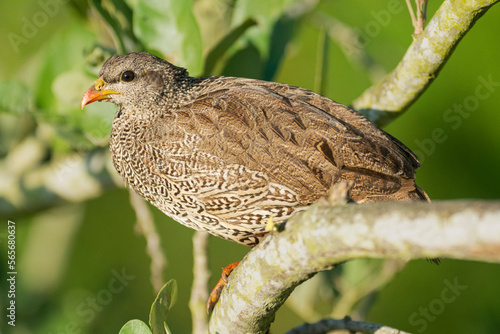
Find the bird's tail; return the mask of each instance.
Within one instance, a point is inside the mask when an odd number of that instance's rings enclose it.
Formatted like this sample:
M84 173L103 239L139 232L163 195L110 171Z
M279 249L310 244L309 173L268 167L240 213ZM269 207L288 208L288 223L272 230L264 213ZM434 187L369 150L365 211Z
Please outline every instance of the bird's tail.
M418 199L423 200L428 202L432 202L431 201L429 197L424 190L417 185L415 183L415 191L414 191L417 201Z

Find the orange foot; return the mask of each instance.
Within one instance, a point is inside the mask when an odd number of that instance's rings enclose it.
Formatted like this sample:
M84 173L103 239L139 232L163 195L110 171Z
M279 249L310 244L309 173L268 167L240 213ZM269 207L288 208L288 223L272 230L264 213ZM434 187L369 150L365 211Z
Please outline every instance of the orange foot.
M209 314L213 309L218 301L223 288L227 282L227 279L230 274L234 269L240 262L239 260L238 262L236 262L232 263L224 268L221 275L221 278L210 294L209 298L208 298L206 306L207 314Z

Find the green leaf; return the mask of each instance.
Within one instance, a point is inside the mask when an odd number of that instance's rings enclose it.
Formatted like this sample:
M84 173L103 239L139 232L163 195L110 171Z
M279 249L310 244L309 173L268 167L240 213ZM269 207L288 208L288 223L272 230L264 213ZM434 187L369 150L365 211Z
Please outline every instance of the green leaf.
M233 25L237 25L239 24L248 18L257 18L258 21L267 21L271 20L273 21L284 14L289 7L297 1L295 0L276 0L272 1L268 0L240 0L236 2L233 14Z
M272 29L269 42L269 53L267 58L265 61L262 75L262 79L268 81L272 81L285 54L286 48L293 36L294 28L297 23L297 19L286 16L283 16L275 22Z
M101 16L109 25L113 31L119 53L125 53L131 51L141 51L142 47L133 34L131 23L132 19L132 11L128 5L122 0L91 0L91 4Z
M320 31L320 36L318 42L317 54L315 80L314 87L314 91L322 95L325 95L328 76L328 72L329 40L328 34L326 28L322 27Z
M165 284L158 294L153 304L152 304L149 321L153 334L158 334L171 333L166 324L167 315L170 309L176 301L177 291L177 284L175 280L171 280Z
M85 60L82 50L92 45L95 37L77 21L75 21L53 35L51 39L45 42L44 47L37 56L39 62L35 71L33 91L35 94L37 108L44 114L49 114L67 107L61 105L61 109L59 109L60 102L54 95L52 89L52 85L57 76L67 71L73 70L78 71L82 70ZM90 79L85 86L88 88L93 81ZM77 111L79 108L78 103L74 107ZM61 45L65 46L63 49Z
M194 75L200 75L203 69L202 44L201 36L197 22L192 11L192 1L188 0L179 1L177 0L139 0L133 14L133 19L134 31L136 35L148 49L159 51L170 60L179 66L185 67Z
M151 334L151 331L147 325L143 322L139 320L134 319L127 322L120 330L119 334Z
M221 60L226 51L235 43L248 28L254 26L257 22L252 19L248 19L240 25L229 32L208 54L206 58L205 67L203 76L207 76L211 75L217 62Z
M240 49L229 57L225 62L224 67L221 71L222 75L229 76L243 77L247 78L262 79L262 74L263 70L264 62L261 58L261 54L253 43L248 43L245 47Z
M293 26L294 19L288 14L291 7L298 0L277 0L273 1L265 0L240 0L236 2L233 14L232 25L235 26L240 24L249 18L255 19L258 23L258 29L250 29L245 33L245 37L249 40L249 43L259 51L260 57L263 66L261 78L265 80L272 80L277 69L287 43L291 38L291 33Z

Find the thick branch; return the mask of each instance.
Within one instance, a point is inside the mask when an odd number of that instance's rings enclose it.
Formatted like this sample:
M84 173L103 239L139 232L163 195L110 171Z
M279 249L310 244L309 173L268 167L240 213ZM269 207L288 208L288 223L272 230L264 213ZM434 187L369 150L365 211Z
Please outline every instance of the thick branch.
M425 90L433 81L461 39L472 27L476 20L480 17L493 5L500 0L458 0L454 1L445 0L423 32L413 42L407 51L404 57L393 71L387 75L377 84L369 88L358 98L352 103L352 107L379 125L385 124L397 117L411 105Z
M252 250L232 273L210 320L210 333L242 332L265 333L273 319L276 311L284 302L296 286L316 273L350 259L363 258L386 258L409 259L442 257L447 258L500 262L500 202L474 201L457 201L426 203L383 203L359 205L352 204L332 206L324 201L290 219L282 233L274 232L263 240L261 244Z

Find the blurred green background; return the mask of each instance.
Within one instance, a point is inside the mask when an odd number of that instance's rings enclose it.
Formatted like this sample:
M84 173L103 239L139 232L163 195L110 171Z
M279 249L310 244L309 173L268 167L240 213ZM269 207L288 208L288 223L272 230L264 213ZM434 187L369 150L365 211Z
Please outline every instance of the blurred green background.
M147 50L163 56L197 76L203 74L207 59L216 60L208 73L266 79L318 90L317 80L324 79L323 94L347 105L375 81L395 67L412 41L413 28L403 0L302 0L238 0L149 1L141 0L117 1L20 0L0 2L0 33L3 47L0 56L0 214L3 227L0 231L1 331L7 333L117 333L125 322L136 317L146 322L155 293L149 281L150 260L146 253L144 238L133 230L136 219L128 194L107 164L107 138L116 106L99 103L79 111L79 99L95 79L102 60L115 52ZM463 198L492 199L500 198L500 112L500 77L498 31L500 27L500 6L491 8L465 36L433 84L406 113L385 128L417 153L423 163L416 180L434 200ZM444 259L439 267L422 261L412 261L371 300L366 320L417 333L497 333L500 326L500 265ZM179 288L178 301L168 318L172 333L188 333L192 329L188 305L192 274L192 232L153 208L156 225L168 260L164 280L177 279ZM271 329L278 334L306 321L315 321L328 314L328 301L312 301L319 306L312 313L298 311L297 304L312 298L307 291L327 291L320 281L329 279L327 274L315 279L318 285L292 298L295 304L281 308ZM15 221L17 246L16 327L6 325L7 219ZM209 257L213 274L210 284L214 286L222 266L241 259L250 249L211 237ZM228 44L225 53L213 51L219 41L249 18L258 22ZM349 263L344 269L356 290L356 280L370 279L370 274ZM432 17L442 1L430 1L428 17ZM80 179L79 166L87 166L91 173ZM322 36L328 31L327 53L323 52ZM318 67L321 55L326 55L328 67ZM47 190L41 179L60 185Z

